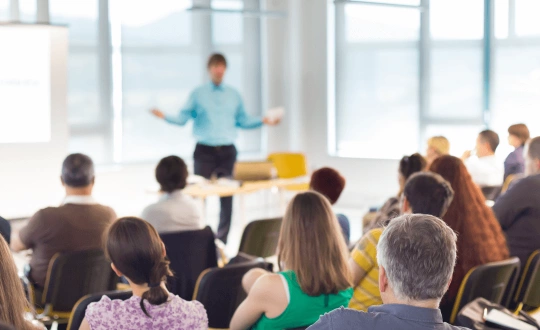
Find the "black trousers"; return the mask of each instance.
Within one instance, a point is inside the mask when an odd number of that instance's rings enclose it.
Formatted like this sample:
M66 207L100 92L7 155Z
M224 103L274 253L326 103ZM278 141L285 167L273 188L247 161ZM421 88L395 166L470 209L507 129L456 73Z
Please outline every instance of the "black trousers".
M237 156L237 151L234 145L220 146L216 147L197 144L194 153L194 168L195 174L210 179L214 174L217 178L232 177L234 166ZM233 201L233 197L224 197L220 199L221 208L220 213L220 220L216 237L226 243L231 224Z

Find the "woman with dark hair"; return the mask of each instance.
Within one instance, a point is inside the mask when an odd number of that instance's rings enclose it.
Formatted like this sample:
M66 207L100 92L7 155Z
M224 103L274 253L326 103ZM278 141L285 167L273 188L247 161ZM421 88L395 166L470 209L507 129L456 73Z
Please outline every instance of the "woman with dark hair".
M446 214L442 218L458 235L458 256L451 283L448 291L441 302L441 308L444 317L448 318L461 283L468 271L474 267L491 262L500 261L509 258L509 252L503 232L493 212L485 203L485 199L480 189L472 180L471 176L463 163L459 158L447 155L436 159L430 166L429 170L440 175L449 182L454 190L454 197Z
M509 144L516 149L508 155L504 163L504 178L505 182L509 175L523 174L525 170L524 146L530 137L530 133L528 127L524 124L516 124L509 127L508 130L509 135L508 140Z
M202 330L208 328L208 319L204 307L197 301L189 302L169 293L165 285L166 277L172 275L166 255L165 248L156 231L151 225L143 220L132 217L118 219L110 228L106 238L106 253L111 262L111 266L118 276L126 277L133 292L133 296L126 301L116 300L111 301L106 295L99 302L90 304L86 311L85 318L79 329L83 330L118 329L132 330L139 329Z
M364 226L363 232L366 233L370 230L375 228L379 228L385 225L390 220L400 215L400 208L399 201L403 192L405 183L409 177L415 173L420 172L425 170L427 166L427 162L425 158L416 152L410 156L404 156L400 161L398 171L399 192L396 197L390 197L377 213L374 219L368 224Z

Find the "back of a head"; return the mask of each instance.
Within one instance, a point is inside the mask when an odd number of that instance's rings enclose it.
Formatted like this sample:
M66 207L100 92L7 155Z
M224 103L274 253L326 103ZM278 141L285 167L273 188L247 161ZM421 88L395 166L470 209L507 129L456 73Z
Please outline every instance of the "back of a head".
M157 166L155 171L155 175L156 179L160 185L161 191L165 192L170 193L176 190L180 190L185 188L187 184L188 171L187 166L184 161L180 158L176 156L169 156L160 160Z
M450 144L447 138L443 136L435 136L430 138L429 138L427 142L428 146L432 148L436 151L438 155L445 155L449 154L450 148Z
M488 144L493 152L495 152L500 142L499 137L497 133L491 130L485 130L481 132L480 131L479 136L483 142Z
M439 175L434 173L426 172L413 174L406 182L404 190L404 195L407 199L411 207L413 213L427 214L438 217L443 217L452 201L454 196L454 192L450 184Z
M29 322L25 321L24 314L29 306L25 294L23 290L22 283L18 275L16 266L12 256L10 248L4 238L0 236L0 273L2 277L2 281L0 281L0 307L0 321L13 325L17 329L24 330L33 329Z
M523 146L528 141L530 137L530 133L528 127L524 124L513 124L515 125L511 125L508 129L508 134L516 136L521 142Z
M427 162L424 157L417 153L410 156L406 156L401 159L399 166L399 171L406 181L412 174L425 170L427 165Z
M536 160L540 160L540 136L532 139L528 142L527 147L527 156L531 159Z
M345 187L346 181L344 177L340 173L334 169L325 167L313 172L311 177L310 184L310 188L315 191L327 197L331 204L335 204L336 203Z
M382 233L377 248L377 256L378 262L385 270L391 287L397 299L407 301L440 300L445 293L452 276L456 258L457 250L456 245L457 237L454 231L441 220L431 215L415 214L401 216L392 220Z
M63 163L62 168L62 172L61 177L65 185L76 188L86 187L93 183L95 176L94 165L92 159L86 155L78 153L67 156Z
M479 223L483 223L485 219L479 219L494 216L489 212L489 208L485 204L485 199L480 189L474 182L463 162L457 157L447 155L436 159L430 166L430 171L439 175L448 182L449 182L454 191L454 197L448 209L446 214L443 218L448 225L461 234L463 226L471 221L475 220Z
M313 296L336 293L350 287L350 273L347 261L348 257L348 250L337 220L327 199L322 195L316 192L311 191L296 195L290 203L284 216L278 246L278 261L281 266L296 273L302 291L307 294Z
M169 268L169 262L164 255L163 245L157 231L147 222L138 218L132 217L127 217L120 219L113 223L107 234L106 243L106 251L107 255L116 268L134 283L140 285L148 284L151 289L143 294L140 305L145 314L148 315L143 303L146 299L151 305L160 305L164 303L168 300L168 294L159 284L172 274Z

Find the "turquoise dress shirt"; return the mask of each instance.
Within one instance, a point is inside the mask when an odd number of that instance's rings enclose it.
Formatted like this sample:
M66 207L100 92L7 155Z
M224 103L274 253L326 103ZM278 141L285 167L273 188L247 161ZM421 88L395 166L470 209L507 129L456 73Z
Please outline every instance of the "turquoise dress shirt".
M191 118L194 122L193 129L193 133L198 143L209 146L222 146L234 144L237 136L237 128L248 129L253 129L261 127L263 123L261 118L252 117L246 113L242 99L239 93L233 88L223 84L217 85L209 83L195 89L190 95L188 100L177 116L166 116L165 119L168 123L184 126Z

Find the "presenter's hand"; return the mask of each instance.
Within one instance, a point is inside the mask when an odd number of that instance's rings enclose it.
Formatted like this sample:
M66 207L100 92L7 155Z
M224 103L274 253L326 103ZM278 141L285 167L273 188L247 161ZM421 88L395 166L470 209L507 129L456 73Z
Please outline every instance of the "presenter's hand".
M161 111L158 109L152 109L151 112L153 115L159 118L163 119L165 118L165 114Z
M472 153L472 151L468 150L469 151L465 151L461 158L464 161L470 158Z
M263 123L266 125L273 126L278 125L281 121L281 119L271 119L267 117L263 118Z

